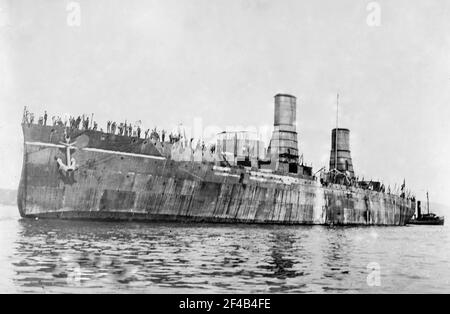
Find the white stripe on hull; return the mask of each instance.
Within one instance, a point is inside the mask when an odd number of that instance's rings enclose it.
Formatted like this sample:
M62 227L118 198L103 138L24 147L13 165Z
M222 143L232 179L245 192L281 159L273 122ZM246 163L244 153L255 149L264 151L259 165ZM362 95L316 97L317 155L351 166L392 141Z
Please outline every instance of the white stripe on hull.
M38 142L30 142L26 141L25 143L26 145L37 146L41 146L57 148L65 148L65 146L63 145L54 144L50 143Z
M153 156L141 154L131 153L116 151L108 150L93 148L83 148L79 150L81 150L93 152L97 152L110 154L114 154L124 156L137 157L151 159L163 160L167 159L165 157L157 156ZM26 141L25 144L27 145L36 146L40 146L56 148L66 148L66 146L57 144L40 142L32 142Z
M167 158L159 156L155 156L140 154L123 152L107 150L92 148L83 148L82 150L94 152L98 152L105 153L121 155L126 156L134 157L138 157L150 159L164 160Z

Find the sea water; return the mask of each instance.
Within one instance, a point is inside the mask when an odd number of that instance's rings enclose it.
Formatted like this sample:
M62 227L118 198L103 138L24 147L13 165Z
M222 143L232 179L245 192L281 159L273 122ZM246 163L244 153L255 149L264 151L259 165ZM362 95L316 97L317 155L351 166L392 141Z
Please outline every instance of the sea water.
M446 226L362 227L295 226L272 225L155 223L74 221L21 219L15 206L0 207L0 293L187 293L414 293L450 293L450 228Z

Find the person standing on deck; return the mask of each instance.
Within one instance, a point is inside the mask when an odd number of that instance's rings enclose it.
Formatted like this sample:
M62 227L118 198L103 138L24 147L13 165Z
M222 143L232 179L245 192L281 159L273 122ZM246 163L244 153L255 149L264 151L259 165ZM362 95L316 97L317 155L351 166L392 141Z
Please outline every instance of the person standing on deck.
M29 113L26 105L24 108L23 118L22 123L24 124L28 124L29 118Z

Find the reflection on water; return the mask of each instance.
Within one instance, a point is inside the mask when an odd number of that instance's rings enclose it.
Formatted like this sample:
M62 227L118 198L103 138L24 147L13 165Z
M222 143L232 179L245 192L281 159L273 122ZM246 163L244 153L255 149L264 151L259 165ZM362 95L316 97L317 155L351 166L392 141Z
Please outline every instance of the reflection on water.
M261 226L249 225L109 223L101 222L43 220L20 220L15 216L0 220L3 252L0 256L0 266L4 277L0 282L0 292L108 292L211 293L358 292L450 292L448 263L449 259L448 227L360 228L330 228L319 226ZM369 272L367 265L374 262L379 263L381 272L381 286L369 286L367 279Z

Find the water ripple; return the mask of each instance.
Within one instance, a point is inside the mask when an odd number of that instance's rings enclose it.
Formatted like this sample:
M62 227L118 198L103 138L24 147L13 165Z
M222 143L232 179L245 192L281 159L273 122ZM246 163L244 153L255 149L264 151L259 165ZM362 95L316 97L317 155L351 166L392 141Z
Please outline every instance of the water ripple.
M0 291L11 292L68 292L72 293L91 292L206 293L296 293L313 292L317 293L388 292L450 292L449 279L450 244L447 227L363 228L330 228L319 226L262 226L248 225L108 223L80 221L32 220L7 219L0 216L3 251L0 255L0 265L6 274L0 283ZM369 263L377 263L380 267L380 286L368 285Z

